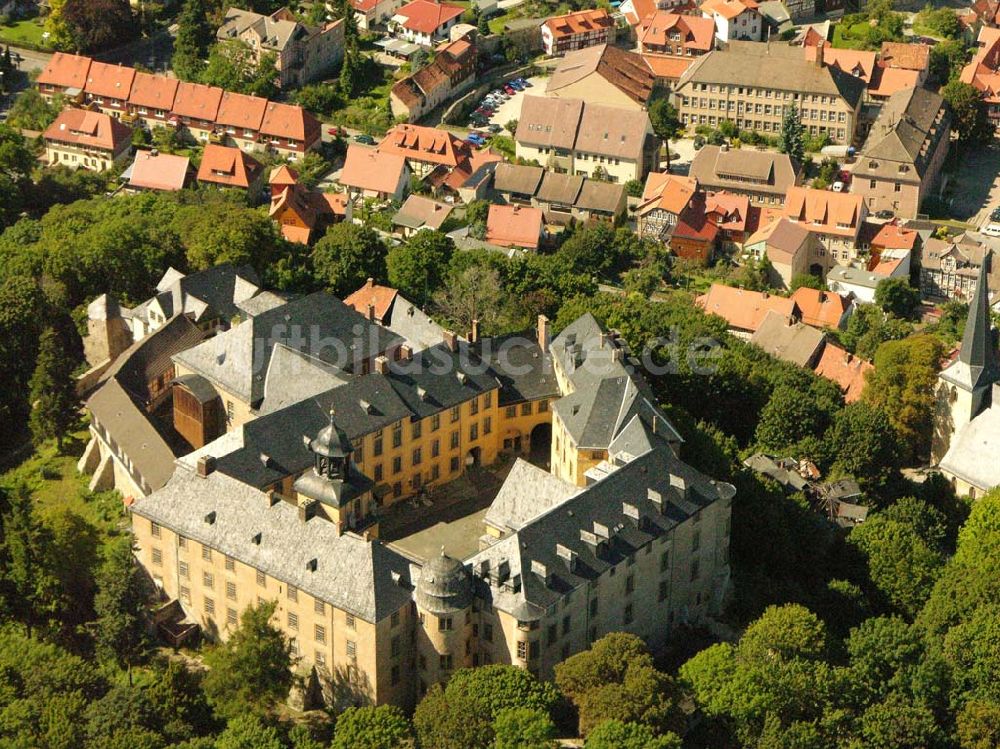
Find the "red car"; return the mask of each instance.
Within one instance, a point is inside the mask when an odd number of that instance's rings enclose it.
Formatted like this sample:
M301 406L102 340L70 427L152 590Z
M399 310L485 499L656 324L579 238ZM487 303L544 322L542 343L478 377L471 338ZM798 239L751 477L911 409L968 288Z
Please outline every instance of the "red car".
M509 85L505 85L503 89L509 96L512 96L517 93L516 89L515 89Z

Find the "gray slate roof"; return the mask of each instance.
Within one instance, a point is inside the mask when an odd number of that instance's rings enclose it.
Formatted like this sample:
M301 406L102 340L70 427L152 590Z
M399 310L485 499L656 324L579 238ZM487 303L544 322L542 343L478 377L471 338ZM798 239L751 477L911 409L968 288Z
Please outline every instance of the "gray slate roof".
M533 196L536 191L544 173L542 167L503 163L498 165L494 173L494 190L501 193L516 193L520 195Z
M154 495L140 500L133 505L132 512L229 556L368 622L379 622L411 601L411 566L407 560L378 541L368 541L349 533L338 536L335 525L319 517L302 522L295 506L283 501L271 505L268 495L218 471L202 479L187 467L179 466L168 484ZM314 559L317 565L313 572L309 563ZM205 520L214 512L214 523Z
M801 322L789 325L784 315L772 310L768 312L761 324L750 339L752 343L778 358L803 367L809 366L824 345L825 340L823 332Z
M513 465L504 482L485 515L485 522L501 530L516 531L532 520L556 506L580 491L579 487L563 481L547 471L519 458Z
M895 93L885 102L861 150L856 171L859 178L864 175L881 176L894 179L922 176L936 144L941 137L947 137L949 116L947 106L940 95L924 88L902 90ZM917 174L900 175L898 169L900 164L911 166ZM884 165L880 161L893 162ZM873 160L878 166L872 166Z

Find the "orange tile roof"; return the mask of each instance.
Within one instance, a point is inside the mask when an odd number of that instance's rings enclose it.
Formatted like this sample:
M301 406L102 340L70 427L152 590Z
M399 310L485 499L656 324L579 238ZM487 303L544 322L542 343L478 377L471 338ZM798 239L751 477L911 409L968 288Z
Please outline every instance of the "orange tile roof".
M750 213L750 207L749 198L745 195L738 195L722 191L708 196L706 201L705 208L706 213L719 213L719 219L716 223L719 228L731 231L741 232L746 231Z
M859 228L863 200L862 196L846 193L841 193L798 186L792 186L788 191L783 214L788 218L799 222L810 231L854 237Z
M172 108L179 84L179 80L163 76L150 74L142 72L137 72L134 79L128 101L130 105L163 110L168 110Z
M269 101L263 98L226 91L222 96L216 118L218 124L242 129L259 130Z
M197 177L198 181L248 189L256 180L263 167L256 159L244 153L239 148L224 146L210 143L205 145Z
M71 108L61 111L56 119L44 132L44 139L81 146L88 146L116 152L123 144L131 140L132 129L106 114L87 110Z
M544 26L548 27L554 39L558 40L580 34L585 34L598 30L611 28L613 24L612 19L604 8L583 10L549 18L545 21Z
M888 249L913 249L919 235L916 231L900 226L894 223L887 223L882 225L871 240L871 248Z
M440 26L457 17L462 15L464 8L444 3L433 2L432 0L413 0L397 10L395 15L405 17L406 21L402 24L404 28L420 33L429 34L435 33Z
M543 214L541 209L518 205L502 205L492 204L489 209L486 231L486 242L500 246L538 249L543 223Z
M930 47L924 44L914 43L883 42L880 52L880 61L885 67L906 69L918 71L925 71L929 68Z
M380 152L398 154L417 161L445 165L455 167L464 158L468 158L469 145L447 130L409 124L401 124L390 130L377 147Z
M642 54L642 58L656 78L667 80L679 80L683 74L694 61L694 58L688 58L651 54Z
M284 186L297 184L298 180L298 173L287 165L283 164L272 170L268 181L270 185Z
M137 152L131 168L130 186L147 189L166 191L175 191L183 189L187 180L190 167L190 158L178 155L162 153L154 153L146 150Z
M275 102L267 102L259 130L266 135L287 138L304 142L310 140L310 136L318 132L320 125L313 115L301 107Z
M857 77L866 83L870 82L876 67L876 53L872 51L834 48L826 43L823 50L823 62L826 67L835 67L848 74Z
M712 50L714 46L714 23L711 18L687 15L664 11L658 11L642 21L637 33L640 44L665 45L669 40L669 35L675 32L680 34L680 40L685 49L693 49L704 52Z
M802 322L815 327L837 328L850 306L849 300L834 292L803 287L799 287L791 296L792 301L798 306L801 313Z
M173 107L172 113L182 117L186 117L209 121L214 121L218 112L220 102L224 91L220 88L182 81L178 86Z
M82 90L86 84L89 70L92 63L91 58L56 51L51 58L45 68L39 75L37 79L37 84L56 86L66 88L77 88Z
M844 394L845 402L850 403L858 401L863 391L867 373L875 368L870 362L857 357L843 349L829 342L825 346L815 369L816 374L831 380L838 384Z
M95 61L91 63L84 89L86 93L97 96L125 100L129 98L135 74L134 68Z
M679 215L687 206L697 191L697 181L691 178L664 173L650 172L647 176L641 203L637 209L638 214L644 214L657 209L661 209Z
M368 278L364 285L343 300L346 305L353 308L357 312L368 317L368 306L374 307L374 313L376 320L383 321L398 293L397 289L386 286L375 284L373 278Z
M406 167L404 155L352 143L348 148L343 169L339 180L342 185L362 190L388 194L394 194L400 181L400 175Z
M919 71L900 68L887 68L878 66L868 87L869 93L873 95L887 97L899 91L915 88L919 86Z
M753 0L707 0L699 7L703 12L711 14L717 13L728 20L732 20L744 12L750 10L759 10L759 4Z
M713 284L707 293L697 298L696 303L704 309L706 313L718 315L727 321L730 327L752 332L757 330L764 318L769 312L774 311L787 318L795 316L796 310L795 303L789 298L717 284Z

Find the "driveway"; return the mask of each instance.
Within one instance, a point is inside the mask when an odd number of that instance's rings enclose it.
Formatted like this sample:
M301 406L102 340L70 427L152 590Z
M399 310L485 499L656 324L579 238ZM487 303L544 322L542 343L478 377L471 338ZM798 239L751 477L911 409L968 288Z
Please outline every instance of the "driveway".
M540 77L533 77L526 80L532 85L523 91L518 92L502 104L494 113L491 122L504 127L504 134L511 135L506 129L507 122L519 119L524 96L528 94L543 95L548 78Z

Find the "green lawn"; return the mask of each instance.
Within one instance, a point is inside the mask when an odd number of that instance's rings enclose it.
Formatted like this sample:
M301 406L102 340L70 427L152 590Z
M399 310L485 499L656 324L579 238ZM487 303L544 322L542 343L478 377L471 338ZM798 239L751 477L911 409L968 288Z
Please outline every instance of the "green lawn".
M868 26L868 21L863 22L847 26L842 23L837 23L834 27L832 46L835 48L852 49L866 49L866 30Z
M0 40L14 44L23 43L27 43L35 45L43 45L42 35L44 30L41 24L35 18L21 21L15 22L8 25L0 25Z

